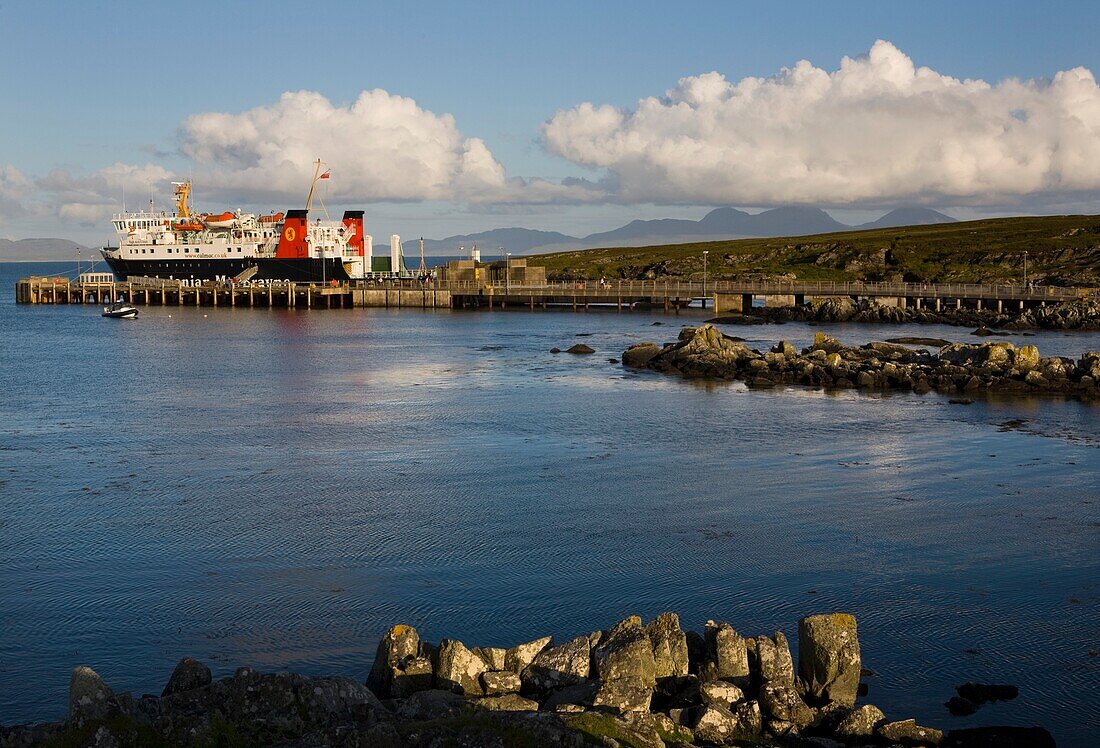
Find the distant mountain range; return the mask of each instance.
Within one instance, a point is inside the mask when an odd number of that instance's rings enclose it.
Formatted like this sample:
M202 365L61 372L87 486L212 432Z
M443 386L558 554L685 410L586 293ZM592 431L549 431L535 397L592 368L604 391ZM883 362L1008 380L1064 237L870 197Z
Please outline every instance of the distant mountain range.
M77 251L80 250L82 260L101 259L99 253L69 240L50 238L33 238L14 240L0 238L0 261L71 261L75 262L77 258Z
M875 221L853 226L838 222L822 209L803 207L782 207L754 214L728 207L714 209L698 221L677 219L635 220L619 228L582 237L574 237L555 232L538 231L521 228L508 228L448 237L440 240L425 240L425 253L431 255L454 255L477 244L486 259L495 256L501 246L513 254L543 253L588 248L671 244L753 237L798 236L844 231L954 222L954 218L932 209L915 207L896 208ZM413 256L419 252L418 240L404 242L405 256Z
M722 240L753 237L799 236L844 231L954 222L954 218L932 209L915 207L902 207L891 211L875 221L853 226L838 222L822 209L803 207L782 207L755 214L729 207L714 209L698 221L676 219L636 220L614 230L576 237L557 232L512 227L425 241L425 252L429 255L456 255L477 245L485 259L494 259L502 247L515 255L615 246L631 247ZM75 260L78 248L83 259L93 259L93 251L74 242L60 239L37 238L17 240L0 239L0 261L26 260L59 261ZM403 242L406 257L418 257L419 241L415 239Z

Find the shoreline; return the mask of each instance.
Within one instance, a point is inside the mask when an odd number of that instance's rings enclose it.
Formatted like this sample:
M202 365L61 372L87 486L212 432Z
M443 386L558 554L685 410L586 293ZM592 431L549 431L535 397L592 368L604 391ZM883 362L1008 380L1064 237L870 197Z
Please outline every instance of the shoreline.
M1015 332L1031 330L1053 330L1090 332L1100 330L1100 301L1082 300L1018 311L1014 313L966 308L934 310L882 305L866 299L854 302L845 297L838 297L819 302L811 302L798 306L763 307L755 309L749 314L725 314L708 319L706 323L740 325L781 324L786 322L939 325L977 328L973 334L986 335L998 334L1000 330Z
M804 617L797 624L797 662L784 633L743 637L729 623L708 621L703 633L682 630L677 614L666 611L647 623L633 615L610 627L560 643L547 636L510 647L468 647L458 640L424 641L411 626L395 625L382 637L368 678L362 683L353 678L260 673L246 666L215 682L207 666L187 657L178 662L160 696L116 693L90 667L75 667L70 678L69 711L65 721L0 727L0 744L14 747L46 744L112 746L131 745L462 746L633 746L637 748L707 745L811 746L886 745L927 746L1054 746L1053 737L1042 727L976 727L946 731L887 716L871 703L861 703L875 674L863 666L855 617L839 612ZM973 715L986 701L1012 700L1019 692L1015 687L966 683L944 704L951 715Z

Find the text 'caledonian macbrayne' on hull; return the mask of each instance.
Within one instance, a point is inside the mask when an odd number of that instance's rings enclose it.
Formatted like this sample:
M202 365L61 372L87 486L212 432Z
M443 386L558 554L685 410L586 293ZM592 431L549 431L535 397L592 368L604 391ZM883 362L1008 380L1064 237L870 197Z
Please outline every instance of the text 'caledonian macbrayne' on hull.
M239 211L216 214L192 214L188 201L191 182L175 182L176 212L153 211L117 213L112 222L119 239L119 246L103 248L102 255L116 275L123 279L136 276L205 280L229 279L282 280L301 282L344 281L372 277L401 277L407 273L399 251L384 257L372 257L373 239L364 233L364 212L348 210L340 221L308 218L314 190L312 185L306 208L257 216ZM313 183L328 178L328 172L321 173L319 161Z

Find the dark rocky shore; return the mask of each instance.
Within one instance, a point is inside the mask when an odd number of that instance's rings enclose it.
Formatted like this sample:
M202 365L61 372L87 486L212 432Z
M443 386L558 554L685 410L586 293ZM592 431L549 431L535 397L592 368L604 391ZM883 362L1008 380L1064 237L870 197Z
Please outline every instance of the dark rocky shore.
M560 644L546 637L507 648L469 646L448 638L435 645L420 639L415 629L401 624L390 629L379 644L375 663L365 684L348 677L314 677L284 673L264 674L245 668L215 683L208 668L192 659L181 660L160 696L115 694L91 668L77 667L71 675L68 718L61 723L0 728L0 745L116 746L157 745L246 746L632 746L636 748L719 745L802 746L1054 746L1051 736L1042 728L994 727L944 731L887 715L870 703L856 705L865 688L855 618L843 613L810 616L799 621L797 672L785 634L744 638L727 623L708 622L703 634L682 631L675 613L663 613L645 625L638 616ZM983 700L1015 697L1012 687L965 684L957 696L976 710Z
M880 305L871 300L864 299L857 303L843 296L831 299L794 306L766 307L755 309L748 315L725 315L709 320L714 323L739 324L794 321L832 323L843 322L904 324L936 324L1014 330L1039 329L1078 330L1100 330L1100 300L1080 300L1024 310L999 312L988 310L943 308L939 312L929 308L900 307Z
M654 343L635 344L622 354L622 364L634 368L646 368L693 378L740 380L758 388L790 383L819 387L882 390L909 390L920 394L933 390L946 394L975 393L1058 394L1089 398L1100 396L1100 352L1087 352L1078 360L1062 357L1041 357L1036 346L1017 346L1006 342L944 345L936 352L888 342L874 342L858 347L849 347L822 332L817 334L813 345L799 352L790 342L780 341L770 352L762 353L706 324L697 328L683 328L677 341L661 347Z

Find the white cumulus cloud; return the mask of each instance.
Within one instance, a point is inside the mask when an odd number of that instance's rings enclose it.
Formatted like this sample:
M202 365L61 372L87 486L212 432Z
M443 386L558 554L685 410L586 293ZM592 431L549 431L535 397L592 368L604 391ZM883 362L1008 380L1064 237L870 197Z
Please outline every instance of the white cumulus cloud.
M246 194L255 197L301 198L309 185L315 158L322 157L333 169L332 179L326 186L336 202L441 200L479 202L540 202L581 199L592 191L539 180L511 179L480 138L463 136L451 114L437 114L420 107L414 100L377 89L363 92L348 106L336 105L316 91L285 92L277 103L238 113L200 113L186 118L180 130L181 151L197 165L197 174L224 196Z
M889 42L877 41L866 56L842 59L838 70L826 71L804 60L770 78L747 78L732 83L716 72L685 78L662 97L643 98L631 112L588 102L555 114L543 127L543 140L550 151L583 166L607 169L619 186L618 199L628 202L699 203L767 206L780 204L869 205L916 201L953 205L990 205L1048 201L1100 190L1100 90L1091 72L1083 67L1060 72L1049 80L1006 80L992 85L980 80L960 80L914 64L910 58Z

